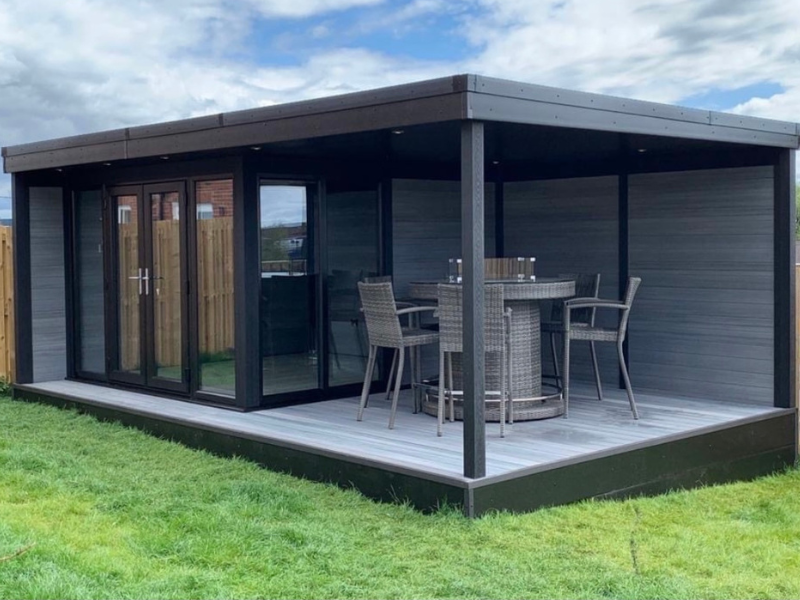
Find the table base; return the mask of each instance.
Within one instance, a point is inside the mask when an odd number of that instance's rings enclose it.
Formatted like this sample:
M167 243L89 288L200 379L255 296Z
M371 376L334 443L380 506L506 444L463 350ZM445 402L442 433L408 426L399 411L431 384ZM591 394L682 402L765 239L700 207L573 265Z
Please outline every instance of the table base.
M537 420L551 418L563 415L565 411L565 404L560 392L553 395L536 398L522 398L513 400L514 412L514 421L522 421ZM422 412L435 417L438 411L438 392L432 390L425 394L422 406ZM485 422L500 422L500 405L497 399L486 398L485 403ZM454 400L454 411L456 420L463 420L463 399L456 396ZM445 408L445 419L449 414L449 402Z

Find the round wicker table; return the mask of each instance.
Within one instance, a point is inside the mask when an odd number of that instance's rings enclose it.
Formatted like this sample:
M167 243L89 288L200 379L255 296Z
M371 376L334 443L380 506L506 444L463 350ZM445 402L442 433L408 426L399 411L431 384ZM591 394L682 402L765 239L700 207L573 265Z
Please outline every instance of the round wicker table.
M559 390L554 393L543 393L542 382L540 327L540 301L567 298L575 295L575 280L556 278L538 278L534 281L526 280L486 280L485 285L502 285L504 289L505 305L511 309L512 345L512 389L514 420L530 420L554 417L564 414L564 403ZM409 283L409 296L415 300L436 302L438 297L438 284L445 281L418 281ZM454 378L455 418L462 419L461 384L460 357L455 354L453 362ZM488 356L486 368L486 390L499 390L500 364ZM498 421L500 413L497 394L486 398L485 415L487 421ZM427 395L422 408L427 414L437 415L436 391Z

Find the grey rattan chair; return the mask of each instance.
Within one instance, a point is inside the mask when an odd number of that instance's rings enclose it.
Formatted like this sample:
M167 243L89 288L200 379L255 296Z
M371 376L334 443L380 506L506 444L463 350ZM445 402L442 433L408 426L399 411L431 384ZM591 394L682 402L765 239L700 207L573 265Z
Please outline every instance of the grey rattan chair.
M565 415L568 415L569 401L569 379L570 341L575 340L598 342L616 342L620 368L623 377L630 406L634 419L639 418L623 353L623 344L626 337L629 315L634 297L641 282L641 278L632 277L628 279L627 287L623 301L604 300L597 298L576 298L568 300L564 303L564 313L563 317L564 339L563 394L565 405ZM581 325L572 327L571 320L573 310L607 308L621 310L618 328L612 329Z
M554 300L551 311L550 320L541 324L541 331L549 335L554 376L556 386L561 383L559 368L558 352L556 348L556 336L560 337L563 333L563 302ZM575 280L575 298L597 298L599 294L601 275L597 274L559 274L559 278ZM573 327L584 326L595 327L596 308L574 310L571 316L571 323ZM603 395L594 341L590 341L589 346L598 399L602 401Z
M450 421L454 419L453 395L454 391L453 379L452 353L463 353L463 290L461 285L438 284L438 311L440 330L439 386L437 418L437 435L441 436L444 417L445 395L450 399ZM498 394L500 409L500 429L501 437L505 436L506 402L512 404L511 385L511 330L510 325L511 309L504 309L504 293L502 285L485 285L484 344L488 363L492 353L500 356L500 392L487 390L486 394Z
M414 386L418 378L416 365L418 365L417 352L420 346L438 342L439 333L411 327L402 328L399 316L426 311L435 311L436 307L420 306L397 309L391 282L373 283L358 282L358 287L365 318L369 343L369 355L357 418L361 422L368 397L376 360L378 348L393 348L399 353L397 363L389 424L390 429L394 428L395 416L404 367L405 349L409 348L411 356L412 386L414 393L416 410L416 390Z
M399 349L394 349L389 375L387 382L385 397L387 401L391 399L393 378L398 365L399 355ZM367 276L361 280L366 283L392 283L392 276ZM410 328L419 328L419 312L407 313L407 326ZM395 304L398 309L408 308L417 306L419 305L413 302L395 300ZM418 369L422 366L418 352L416 358L414 367Z

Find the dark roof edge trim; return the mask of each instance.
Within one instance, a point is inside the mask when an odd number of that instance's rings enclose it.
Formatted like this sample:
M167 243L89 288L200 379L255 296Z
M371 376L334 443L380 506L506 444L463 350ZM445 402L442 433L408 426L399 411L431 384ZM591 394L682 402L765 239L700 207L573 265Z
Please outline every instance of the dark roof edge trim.
M588 108L605 111L706 124L797 136L800 132L799 123L712 111L632 99L523 83L481 76L476 76L475 91L479 93L577 107Z
M468 89L469 75L456 75L447 77L327 97L186 119L55 139L12 146L3 148L3 156L15 156L99 144L198 131L236 125L261 122L351 109L462 92Z

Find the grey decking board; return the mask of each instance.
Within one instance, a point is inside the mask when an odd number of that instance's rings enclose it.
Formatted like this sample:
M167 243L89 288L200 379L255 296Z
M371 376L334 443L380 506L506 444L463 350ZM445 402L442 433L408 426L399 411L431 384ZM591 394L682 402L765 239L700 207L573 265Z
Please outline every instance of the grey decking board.
M30 390L57 393L63 397L88 398L94 403L222 432L346 458L352 461L381 465L391 470L420 473L432 478L462 483L461 424L447 424L442 439L435 436L435 420L427 415L411 415L409 397L402 398L396 430L387 430L388 406L379 395L374 395L363 422L355 422L356 399L337 400L249 413L242 413L69 381L56 381L22 387ZM600 402L590 397L591 388L583 388L573 400L569 419L555 419L534 423L515 423L504 440L499 438L497 424L487 424L487 466L489 476L503 476L523 469L544 468L548 465L638 444L649 444L670 436L690 434L693 430L724 425L729 422L774 412L771 408L638 394L643 419L637 422L632 421L624 396L617 390L608 390L608 399Z

